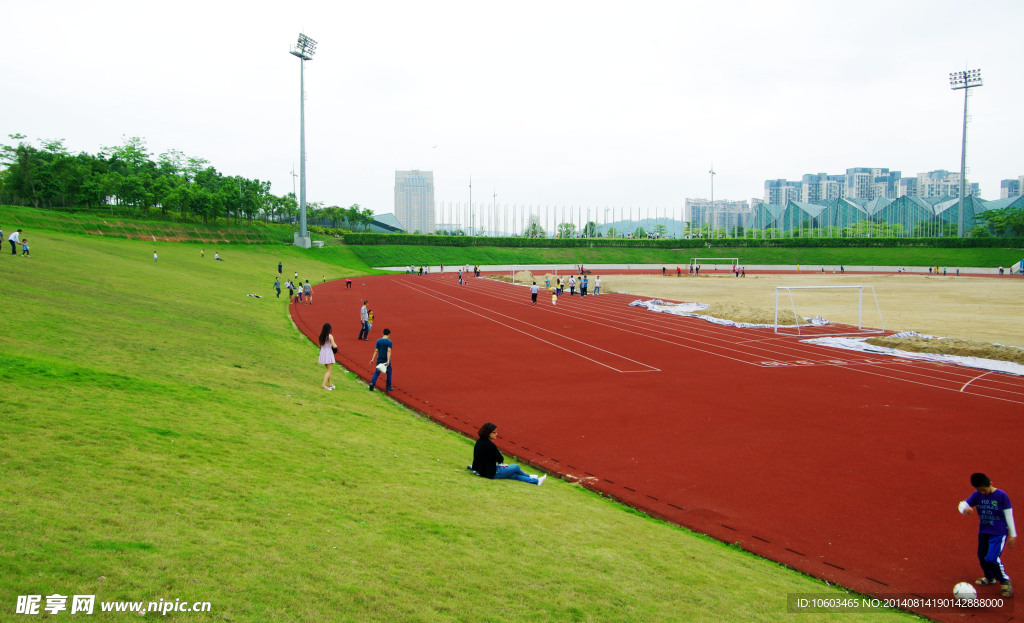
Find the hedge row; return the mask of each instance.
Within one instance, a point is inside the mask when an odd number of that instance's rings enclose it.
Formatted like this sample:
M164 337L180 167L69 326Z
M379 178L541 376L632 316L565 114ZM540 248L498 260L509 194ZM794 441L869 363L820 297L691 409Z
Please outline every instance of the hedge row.
M539 238L446 236L347 232L342 235L346 245L393 245L447 247L503 247L526 248L637 248L676 249L709 247L716 248L959 248L1024 248L1024 238L997 238L993 237L971 238L946 237L934 238L806 238L750 239L734 238L713 240L699 239L629 239L613 238L565 239Z

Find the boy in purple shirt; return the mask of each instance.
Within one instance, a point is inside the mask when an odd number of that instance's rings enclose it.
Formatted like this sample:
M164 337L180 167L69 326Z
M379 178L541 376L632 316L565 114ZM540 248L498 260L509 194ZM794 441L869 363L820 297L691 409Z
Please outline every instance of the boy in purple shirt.
M983 586L1000 583L1002 597L1012 597L1013 593L1010 578L1006 573L1000 557L1005 546L1014 547L1017 536L1010 499L1005 492L992 486L989 477L982 473L973 473L970 478L971 484L976 490L960 505L961 513L968 514L977 512L979 519L978 558L985 575L974 582Z

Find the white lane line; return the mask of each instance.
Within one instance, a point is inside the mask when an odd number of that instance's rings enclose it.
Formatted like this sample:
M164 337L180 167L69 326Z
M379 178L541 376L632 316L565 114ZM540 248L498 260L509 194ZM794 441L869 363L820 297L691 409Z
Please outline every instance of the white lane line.
M488 315L467 309L466 304L481 308L483 307L464 300L459 300L459 304L413 285L402 283L403 285L444 303L457 307L461 310L478 316L486 320L505 327L539 341L549 346L563 350L575 356L592 362L620 373L653 372L660 372L660 369L601 348L560 335L552 331L492 310L487 310L492 315ZM602 352L617 358L636 364L644 369L627 370L620 369L579 353L569 348L564 347L498 320L493 317L494 314L508 318L545 333L551 334L563 341L568 341L576 343L581 347Z

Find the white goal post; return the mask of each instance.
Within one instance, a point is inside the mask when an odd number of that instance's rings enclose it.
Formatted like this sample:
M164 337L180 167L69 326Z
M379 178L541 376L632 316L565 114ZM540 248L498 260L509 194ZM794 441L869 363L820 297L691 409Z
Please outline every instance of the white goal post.
M844 286L777 286L775 290L775 306L774 333L802 335L800 327L808 327L813 325L780 325L779 319L781 291L785 291L788 296L788 307L797 318L803 318L807 315L820 316L820 305L824 302L819 299L817 303L819 307L817 311L807 308L816 303L807 300L806 296L801 296L802 309L812 312L807 314L798 313L792 291L829 290L837 290L856 291L856 301L842 298L839 303L848 315L856 309L856 330L843 330L836 332L827 332L816 328L813 332L814 336L829 336L871 334L880 334L885 332L884 323L876 294L873 286L846 285ZM868 313L872 322L876 319L880 328L864 328L865 307L864 300L865 290L869 291L873 304L873 314L871 300L868 304ZM854 326L849 322L834 321L835 324L850 327ZM781 304L785 305L787 301L783 300ZM833 307L837 304L832 302ZM835 313L834 309L830 314Z
M734 257L733 258L717 257L703 258L698 257L694 258L690 258L690 264L691 266L699 264L727 264L731 266L738 266L739 262L738 258Z
M543 281L543 275L550 273L557 277L558 273L558 269L556 265L515 265L511 267L511 279L512 283L517 283L516 276L519 272L526 271L530 271L536 278L539 274L541 277L541 281Z

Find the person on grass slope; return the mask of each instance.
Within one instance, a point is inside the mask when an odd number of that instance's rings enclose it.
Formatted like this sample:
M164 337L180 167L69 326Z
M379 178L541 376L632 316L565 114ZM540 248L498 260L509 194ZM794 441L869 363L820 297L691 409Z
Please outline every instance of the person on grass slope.
M331 370L332 366L335 362L335 354L337 351L337 345L331 333L332 328L329 323L324 323L319 338L318 343L320 347L318 363L326 366L322 384L322 388L329 391L336 389L331 380Z
M373 353L371 357L370 363L379 366L385 366L386 372L386 384L385 391L389 392L393 390L392 381L392 359L393 343L390 337L390 329L385 328L382 333L382 337L376 341ZM376 383L381 373L380 367L376 367L369 383L369 390L373 392Z
M540 486L548 476L527 475L517 464L509 465L504 463L504 458L495 444L497 425L489 422L481 427L478 432L478 439L474 448L474 456L471 469L482 477L494 479L514 479Z

